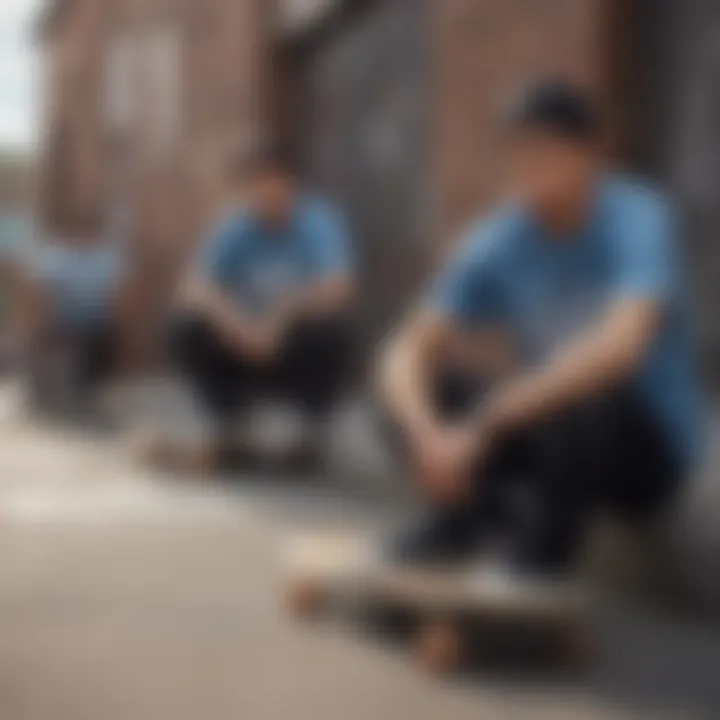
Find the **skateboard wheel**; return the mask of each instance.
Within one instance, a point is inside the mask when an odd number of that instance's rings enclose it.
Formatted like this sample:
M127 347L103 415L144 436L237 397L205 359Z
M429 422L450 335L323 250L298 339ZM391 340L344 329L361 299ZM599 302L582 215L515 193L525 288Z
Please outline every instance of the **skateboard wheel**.
M311 619L317 617L321 612L323 608L325 598L321 590L313 581L302 580L295 582L291 585L287 594L286 600L289 611L294 617L305 619Z
M141 431L131 438L131 445L133 453L138 462L146 466L160 470L196 475L209 475L217 469L218 461L216 449L212 446L199 444L194 446L183 447L171 439L150 431Z
M166 446L161 437L156 433L147 429L143 429L135 432L128 438L128 444L132 455L140 463L148 465L156 465L163 461L166 453Z
M216 471L218 466L218 457L216 449L207 446L193 448L188 451L186 455L182 460L185 466L185 470L190 473L200 475L205 475L210 474Z
M420 662L435 675L446 675L455 671L460 664L462 657L462 644L459 631L456 625L450 622L438 621L426 625L420 631L417 642L417 651Z
M568 670L581 670L589 664L594 651L594 639L592 634L589 630L582 628L573 628L563 633L559 649L559 660L562 666Z

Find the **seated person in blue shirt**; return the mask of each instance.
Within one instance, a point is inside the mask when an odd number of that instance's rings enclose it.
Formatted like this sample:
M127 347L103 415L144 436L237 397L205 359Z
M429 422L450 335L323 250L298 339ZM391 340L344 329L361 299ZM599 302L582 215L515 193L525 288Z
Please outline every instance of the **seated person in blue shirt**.
M600 151L602 130L598 111L582 90L553 79L530 87L505 116L511 197L509 204L474 224L421 307L390 342L380 370L382 392L431 507L422 520L392 540L388 552L397 562L429 563L474 557L501 535L509 554L508 566L544 576L567 573L578 560L591 515L603 505L639 521L659 511L672 500L696 458L701 428L675 221L666 200L643 183L605 170ZM449 372L445 350L462 340L509 348L511 361L493 378L479 368Z
M346 226L338 211L327 201L303 193L294 168L281 149L263 147L231 164L231 180L245 203L222 218L205 243L184 292L185 311L172 332L173 352L183 372L215 419L213 437L201 451L204 469L216 463L221 452L232 445L232 426L248 403L266 394L290 401L307 418L309 430L297 457L307 461L317 460L321 422L336 400L342 383L349 349L348 317L353 289L351 250Z
M18 350L22 343L22 307L27 285L26 256L30 250L33 237L31 220L20 213L8 212L0 205L0 373L12 368L17 364Z
M92 398L95 390L113 374L118 364L118 330L124 272L120 248L102 239L100 218L89 212L75 212L63 218L61 233L42 246L31 270L27 315L30 363L34 393L41 404L53 405L61 397L79 408Z

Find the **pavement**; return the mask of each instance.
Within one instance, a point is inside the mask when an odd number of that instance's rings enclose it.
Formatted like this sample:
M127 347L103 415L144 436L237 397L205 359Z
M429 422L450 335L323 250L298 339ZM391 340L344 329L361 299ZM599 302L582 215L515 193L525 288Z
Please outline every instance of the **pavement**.
M277 553L284 537L306 526L368 526L389 523L399 510L382 492L368 492L363 473L297 480L257 476L219 483L206 478L177 479L155 475L135 466L120 441L41 424L22 414L9 393L0 396L0 716L1 720L374 720L498 719L715 718L720 716L720 633L717 626L688 614L678 615L632 600L607 602L598 616L600 645L596 663L580 677L562 676L544 669L516 674L485 669L467 677L443 681L424 675L401 650L335 624L302 625L284 613Z

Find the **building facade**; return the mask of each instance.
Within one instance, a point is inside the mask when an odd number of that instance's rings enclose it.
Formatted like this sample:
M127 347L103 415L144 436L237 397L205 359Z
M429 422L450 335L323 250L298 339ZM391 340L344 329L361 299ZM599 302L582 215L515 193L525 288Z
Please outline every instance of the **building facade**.
M350 216L360 248L362 270L374 296L365 313L369 329L381 326L400 308L414 286L468 219L490 203L498 188L499 156L494 117L509 90L540 74L564 74L587 84L603 100L611 121L610 152L669 181L689 215L694 247L700 248L719 228L720 133L717 129L720 7L712 0L54 0L46 12L40 29L46 69L43 215L50 228L74 207L106 213L115 209L132 218L128 242L133 246L142 319L147 325L148 307L161 314L173 280L211 217L224 202L223 161L240 146L273 133L295 144L312 179L336 193ZM708 249L699 265L708 274ZM715 289L717 282L701 282L702 288Z
M156 344L157 330L174 282L203 227L222 200L222 161L229 151L257 134L264 119L261 81L268 64L263 58L264 3L248 0L54 0L42 16L40 28L44 69L44 140L40 199L42 219L49 233L64 231L62 225L76 213L88 213L121 226L134 281L129 337L131 356L146 359Z

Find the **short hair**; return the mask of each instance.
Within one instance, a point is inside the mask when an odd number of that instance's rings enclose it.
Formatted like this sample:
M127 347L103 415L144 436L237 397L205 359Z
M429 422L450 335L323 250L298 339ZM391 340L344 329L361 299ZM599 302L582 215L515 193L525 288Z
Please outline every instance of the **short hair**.
M269 171L274 171L290 175L296 175L298 171L294 154L284 145L277 143L262 143L249 148L244 148L236 152L230 161L228 169L230 177L235 180L241 181Z
M526 86L505 111L503 120L506 127L517 130L541 130L567 139L589 144L596 142L600 138L602 124L599 109L587 90L566 81L555 79L545 79Z

